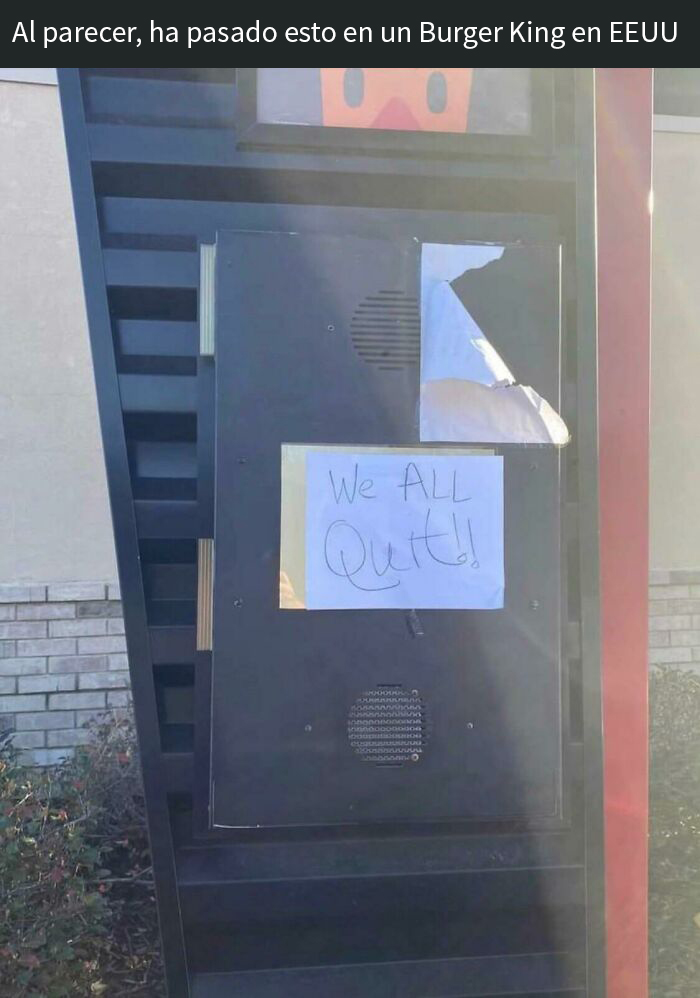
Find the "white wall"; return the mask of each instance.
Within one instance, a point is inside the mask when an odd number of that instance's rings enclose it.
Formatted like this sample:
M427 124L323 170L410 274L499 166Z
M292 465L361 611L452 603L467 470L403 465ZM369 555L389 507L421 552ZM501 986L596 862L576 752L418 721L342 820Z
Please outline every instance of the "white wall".
M655 199L653 237L651 412L651 568L659 570L700 569L700 134L655 131L654 178Z
M0 582L111 580L117 578L76 241L57 88L21 82L0 82L0 463Z

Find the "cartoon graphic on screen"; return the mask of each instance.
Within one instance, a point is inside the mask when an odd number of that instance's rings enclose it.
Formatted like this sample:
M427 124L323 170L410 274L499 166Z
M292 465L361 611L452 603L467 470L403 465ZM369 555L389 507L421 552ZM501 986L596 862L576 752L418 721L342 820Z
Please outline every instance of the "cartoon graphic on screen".
M266 68L257 70L257 118L265 123L413 132L421 131L460 134L526 135L531 130L531 70L518 68Z
M444 69L397 69L325 68L321 71L322 123L328 126L414 131L464 132L468 129L468 111L473 70L460 68Z

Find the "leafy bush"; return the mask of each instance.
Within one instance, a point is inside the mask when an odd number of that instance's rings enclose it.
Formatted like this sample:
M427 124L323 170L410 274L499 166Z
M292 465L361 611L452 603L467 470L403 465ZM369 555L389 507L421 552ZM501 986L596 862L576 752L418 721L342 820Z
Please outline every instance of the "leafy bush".
M651 730L650 784L650 966L652 995L656 998L696 998L700 993L700 675L675 669L654 669L650 685Z
M6 735L0 745L0 995L4 998L77 998L81 996L139 996L155 998L163 994L157 924L138 760L131 721L121 720L96 728L90 745L78 751L75 758L50 771L21 767Z
M160 998L164 993L141 782L132 723L124 720L97 728L92 744L53 771L22 768L7 740L0 739L0 998L95 998ZM651 729L650 804L650 925L651 989L653 998L697 998L700 993L700 675L667 668L654 670L650 683Z

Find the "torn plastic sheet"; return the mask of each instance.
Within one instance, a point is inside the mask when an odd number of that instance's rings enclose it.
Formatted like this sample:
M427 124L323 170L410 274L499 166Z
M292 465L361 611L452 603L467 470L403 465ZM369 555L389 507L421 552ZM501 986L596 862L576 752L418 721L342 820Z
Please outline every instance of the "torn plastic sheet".
M566 426L554 409L531 388L517 385L490 387L468 380L442 379L421 385L420 416L421 441L455 441L501 443L534 443L564 445L570 440Z
M547 443L563 447L570 439L566 425L554 408L531 387L518 385L513 373L453 289L452 282L469 270L482 268L501 258L506 250L506 246L483 244L423 244L421 259L421 359L420 440L425 441L504 443Z

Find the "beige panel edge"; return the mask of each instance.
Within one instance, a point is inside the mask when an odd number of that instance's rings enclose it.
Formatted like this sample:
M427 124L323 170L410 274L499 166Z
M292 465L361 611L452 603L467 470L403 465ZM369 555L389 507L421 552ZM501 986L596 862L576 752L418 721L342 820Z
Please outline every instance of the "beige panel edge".
M204 244L200 245L200 275L199 298L199 328L200 342L199 351L201 356L214 356L215 350L215 271L216 249L215 245Z
M198 581L197 604L197 627L196 646L198 651L211 651L213 646L213 577L214 555L214 541L210 538L198 539Z

